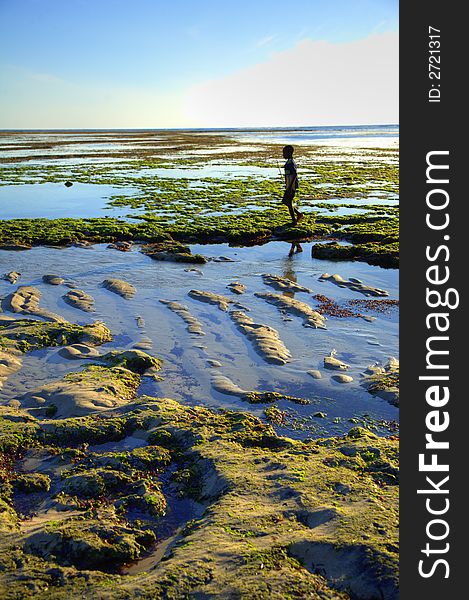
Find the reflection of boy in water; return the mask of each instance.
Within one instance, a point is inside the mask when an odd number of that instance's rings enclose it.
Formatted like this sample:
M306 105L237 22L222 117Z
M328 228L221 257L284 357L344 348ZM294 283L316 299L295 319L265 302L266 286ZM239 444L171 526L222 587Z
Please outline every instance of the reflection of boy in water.
M295 226L303 217L302 213L293 206L293 202L298 186L298 181L296 164L293 159L293 154L294 150L292 145L288 145L283 148L283 157L287 160L284 166L285 174L285 190L282 202L284 204L288 207L292 220L292 225Z
M289 257L293 256L295 253L299 253L303 252L303 250L299 242L292 242L291 247L289 253Z

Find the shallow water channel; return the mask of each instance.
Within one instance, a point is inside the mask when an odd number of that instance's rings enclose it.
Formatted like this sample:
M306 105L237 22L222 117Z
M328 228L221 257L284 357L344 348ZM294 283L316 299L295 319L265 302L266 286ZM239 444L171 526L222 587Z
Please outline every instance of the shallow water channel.
M261 416L266 405L251 405L235 397L220 393L212 387L211 379L215 369L245 390L275 391L308 399L311 403L304 406L281 400L277 407L290 411L303 426L279 430L293 437L341 433L352 427L348 419L368 414L372 419L397 420L398 410L383 400L372 396L360 386L361 373L373 362L384 363L389 356L398 356L398 312L396 308L387 313L367 312L377 319L370 323L361 318L327 317L326 330L303 327L301 318L281 313L278 308L255 296L255 292L278 292L264 283L261 274L268 273L283 276L311 289L313 293L297 293L295 297L315 308L319 305L312 295L324 294L342 305L349 300L366 298L361 294L317 279L323 273L338 273L345 278L354 277L389 292L389 299L398 299L398 271L384 269L359 262L335 262L311 259L311 243L302 244L303 253L288 257L290 245L284 242L272 242L263 246L244 248L230 247L226 244L191 246L192 250L212 259L205 266L155 261L141 253L138 247L125 254L98 244L90 248L54 248L38 247L22 252L0 251L0 272L17 271L22 274L16 285L0 280L0 295L10 293L18 285L33 285L42 291L41 306L62 315L71 322L82 324L101 319L111 328L114 340L102 349L128 349L143 342L148 352L164 359L160 382L145 377L139 393L173 398L184 403L248 410ZM201 303L187 295L192 288L222 294L243 305L251 319L275 328L292 355L291 361L283 366L269 364L254 350L250 341L235 326L229 315L213 305ZM6 382L0 396L1 401L7 401L48 381L62 377L65 373L82 367L83 361L69 361L59 356L57 348L32 352L24 357L23 367ZM67 305L61 297L69 290L65 285L51 286L42 282L42 275L51 273L61 276L95 298L95 313L86 313ZM202 325L205 336L189 334L183 320L158 300L172 300L185 304ZM338 357L350 365L348 373L354 380L351 384L340 384L330 379L334 372L323 369L323 360L335 348ZM102 287L102 281L110 276L128 281L138 289L134 299L126 300ZM244 295L235 295L225 287L233 281L241 281L247 289ZM313 379L306 371L319 368L322 379ZM222 363L219 367L210 366L209 359ZM313 418L318 411L326 414L324 418Z

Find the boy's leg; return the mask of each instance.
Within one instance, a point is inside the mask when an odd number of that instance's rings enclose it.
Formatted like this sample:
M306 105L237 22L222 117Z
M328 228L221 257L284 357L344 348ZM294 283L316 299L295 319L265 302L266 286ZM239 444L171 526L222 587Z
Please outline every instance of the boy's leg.
M286 204L288 208L290 215L292 219L293 225L296 225L297 221L297 218L294 207L293 206L293 201L291 200L289 200Z
M296 225L297 219L293 205L293 200L294 196L291 192L286 190L284 193L283 200L282 198L282 203L288 207L289 212L292 219L293 225Z

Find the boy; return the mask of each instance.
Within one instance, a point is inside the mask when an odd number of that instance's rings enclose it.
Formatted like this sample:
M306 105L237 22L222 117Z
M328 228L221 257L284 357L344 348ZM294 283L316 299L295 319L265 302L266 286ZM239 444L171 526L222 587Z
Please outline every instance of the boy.
M297 190L299 186L298 181L296 164L293 159L293 154L294 150L292 145L288 145L283 148L283 157L287 160L284 166L285 174L285 190L282 202L284 204L288 207L292 220L292 225L296 226L299 221L303 218L303 214L293 206L293 201Z

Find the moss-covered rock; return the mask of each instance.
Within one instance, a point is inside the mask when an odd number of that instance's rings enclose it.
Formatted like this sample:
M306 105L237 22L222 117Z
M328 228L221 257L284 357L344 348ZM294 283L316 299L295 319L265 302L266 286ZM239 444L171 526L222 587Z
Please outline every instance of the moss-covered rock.
M121 494L125 494L132 482L132 478L124 473L109 469L90 469L83 472L70 475L64 479L61 489L65 494L82 498L94 498L100 496L112 494L117 491Z
M151 356L143 351L135 349L120 351L113 351L101 356L100 360L107 362L109 365L122 367L138 374L153 374L160 370L162 362L159 358Z
M25 550L57 563L84 569L111 571L123 564L137 559L145 548L155 541L155 535L150 531L143 531L135 528L129 529L111 521L97 520L84 516L68 519L63 523L56 524L50 523L41 531L30 536L25 545Z
M60 592L104 597L183 598L194 594L262 598L295 596L345 600L348 590L363 598L383 597L389 600L397 599L398 443L395 438L381 438L364 428L354 427L347 436L301 442L278 436L270 425L247 413L186 406L171 400L144 397L114 409L106 415L34 422L11 422L13 435L55 448L67 465L56 502L63 506L71 501L75 510L86 512L48 522L45 518L24 538L13 538L3 546L7 557L20 550L25 557L42 561L42 570L61 568L72 570L61 579ZM124 578L111 572L140 557L158 533L157 523L171 512L174 493L181 497L190 496L206 507L174 542L167 560L141 563L152 567ZM130 434L150 444L130 451L88 450L84 444L123 439ZM37 580L37 574L24 557L21 568L7 566L0 576L18 591L26 580ZM165 477L173 495L168 498L159 485L159 476L170 463L172 476ZM82 444L80 451L64 453L58 444ZM323 560L320 572L314 565L319 551ZM110 573L106 584L101 580L101 570ZM84 580L84 569L92 569Z
M47 474L39 473L28 473L26 474L20 474L14 482L14 486L18 491L26 493L41 492L45 492L49 491L51 483L51 479Z
M33 409L52 405L57 407L56 417L65 417L87 415L91 411L104 411L127 403L135 397L136 391L140 383L140 377L129 370L118 367L108 368L91 364L81 371L69 373L63 380L46 384L23 395L19 399L23 407Z
M64 346L76 343L84 343L95 346L111 341L111 334L108 328L100 321L84 326L63 322L48 322L26 319L8 319L2 318L0 322L0 346L8 351L17 350L23 353L47 347Z

